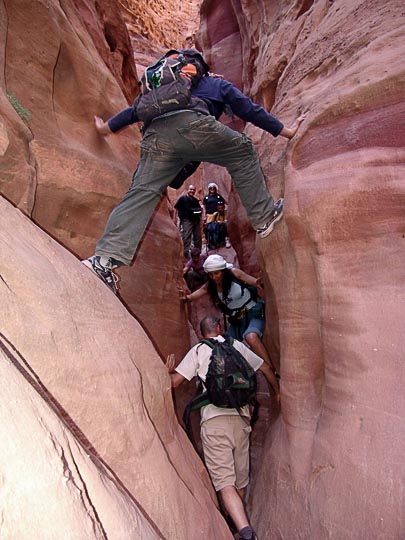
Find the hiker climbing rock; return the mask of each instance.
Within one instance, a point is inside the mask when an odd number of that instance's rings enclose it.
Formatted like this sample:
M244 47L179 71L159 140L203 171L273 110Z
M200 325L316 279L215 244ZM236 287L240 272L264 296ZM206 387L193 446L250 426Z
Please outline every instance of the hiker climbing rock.
M117 285L113 270L122 265L130 265L156 206L163 192L183 168L191 163L208 162L226 167L231 176L252 225L259 237L264 238L270 233L283 214L283 199L275 202L267 190L256 152L251 141L245 134L237 132L217 121L227 105L238 117L259 127L275 136L293 138L306 115L300 115L290 127L286 127L276 118L248 98L231 83L222 78L209 76L209 67L200 52L194 49L184 49L170 52L147 68L141 80L142 94L137 97L133 105L118 113L106 122L96 118L96 129L103 137L136 122L143 121L140 162L133 176L130 188L112 212L108 220L103 234L96 245L95 254L82 262L90 268L116 293Z
M201 250L197 248L193 248L190 254L190 258L185 265L183 269L183 276L191 292L199 288L208 281L208 276L204 269L204 264L206 257L201 254Z
M242 386L241 379L249 386L249 377L242 376L243 366L239 366L237 374L227 373L217 374L211 378L221 382L214 393L220 401L224 400L222 408L209 403L201 408L201 437L205 462L215 489L218 493L225 511L231 518L239 533L239 538L243 540L258 540L250 524L243 503L244 492L249 482L249 448L251 408L247 405L236 408L229 407L226 394L233 394L236 402L245 403L238 398L236 389L229 389L221 394L222 382L236 377L239 387ZM168 357L168 368L171 373L172 388L176 388L186 380L190 381L196 376L208 385L211 365L214 361L212 346L203 341L189 351L174 371L174 356ZM241 342L234 340L231 345L250 367L252 372L260 370L271 385L272 373L268 365ZM221 335L221 323L219 318L208 315L200 323L201 336L205 339L222 344L226 341ZM218 364L222 366L231 364L224 360Z
M274 370L269 354L261 340L265 325L265 310L264 301L257 298L257 289L262 287L259 280L228 263L222 256L217 254L208 256L204 264L204 268L210 280L199 289L189 294L180 289L180 298L186 301L193 301L208 294L219 310L227 316L228 327L225 334L239 340L245 340L249 347ZM273 388L277 391L278 383L274 373L272 379Z
M199 200L195 196L196 189L194 185L189 185L186 195L181 196L174 205L175 210L177 211L180 223L180 230L183 243L183 251L185 259L189 259L191 244L193 242L194 247L201 250L202 246L201 224L202 210Z

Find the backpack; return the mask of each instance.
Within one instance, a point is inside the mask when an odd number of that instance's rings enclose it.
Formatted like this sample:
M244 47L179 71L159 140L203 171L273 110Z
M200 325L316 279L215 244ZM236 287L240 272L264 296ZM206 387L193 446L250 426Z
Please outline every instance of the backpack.
M191 400L184 411L183 420L188 435L195 447L190 420L190 412L208 404L223 408L235 408L241 414L242 407L250 404L254 406L252 424L257 417L257 404L256 400L257 380L256 373L240 352L233 347L233 338L227 338L223 341L208 338L202 340L200 344L207 344L212 350L209 366L204 384L205 391Z
M135 100L134 105L138 117L146 126L155 118L161 115L175 110L192 108L195 103L200 100L191 96L191 89L198 84L204 74L201 70L196 60L176 50L169 50L166 54L147 67L140 81L141 93Z
M240 411L242 407L252 403L255 397L257 385L256 373L247 361L239 351L233 347L233 338L227 338L224 342L213 339L203 339L201 343L204 343L212 348L209 366L204 384L209 402L218 407L225 408L234 408Z
M219 246L220 244L221 236L221 232L219 223L217 221L213 221L208 224L206 228L207 230L207 234L208 246L211 246L215 248Z

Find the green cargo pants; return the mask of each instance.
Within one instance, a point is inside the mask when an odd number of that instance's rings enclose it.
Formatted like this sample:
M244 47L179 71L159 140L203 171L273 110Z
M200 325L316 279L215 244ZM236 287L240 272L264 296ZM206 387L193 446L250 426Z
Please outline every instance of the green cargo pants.
M147 129L141 144L141 155L138 167L134 174L131 187L112 212L107 222L105 230L96 247L96 255L111 257L127 265L131 263L146 228L165 189L182 168L191 161L209 162L225 167L231 176L238 193L245 208L252 227L256 229L268 221L274 209L274 201L267 189L256 152L250 139L245 135L235 131L217 121L214 117L191 111L180 111L175 114L155 119Z

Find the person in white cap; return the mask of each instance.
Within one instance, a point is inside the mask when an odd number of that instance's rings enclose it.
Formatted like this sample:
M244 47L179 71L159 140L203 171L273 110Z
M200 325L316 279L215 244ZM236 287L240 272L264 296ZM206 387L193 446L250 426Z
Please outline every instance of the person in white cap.
M192 301L202 297L208 293L213 302L222 313L227 314L228 328L225 334L241 341L245 340L252 350L266 362L274 372L274 368L269 354L261 340L265 326L265 311L264 300L257 300L257 288L260 288L260 279L252 277L240 269L227 262L221 255L215 254L207 257L203 266L209 277L209 281L197 290L190 294L180 291L181 298L186 301ZM274 375L273 386L278 393L278 382Z

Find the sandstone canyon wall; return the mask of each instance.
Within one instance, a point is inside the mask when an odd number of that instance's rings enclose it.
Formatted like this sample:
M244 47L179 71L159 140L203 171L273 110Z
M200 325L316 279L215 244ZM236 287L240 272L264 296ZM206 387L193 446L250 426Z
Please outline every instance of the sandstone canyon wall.
M1 537L8 540L39 539L98 539L113 538L121 540L132 538L155 540L163 537L144 512L101 460L89 454L61 417L60 410L27 365L23 357L2 334L0 352L0 384L1 390L0 413L0 434L1 438L0 467L2 480L1 491Z
M127 105L136 87L136 72L129 38L116 2L69 1L4 1L0 1L0 166L1 204L0 275L2 336L32 377L27 386L17 373L20 362L9 365L2 376L1 411L2 415L1 462L1 538L53 538L78 540L82 538L178 538L229 537L229 531L217 509L214 494L205 469L192 450L174 415L169 380L160 356L175 351L179 358L189 346L187 323L175 285L181 270L181 239L169 213L167 199L163 199L150 226L137 263L125 273L129 305L133 296L139 320L144 315L143 328L78 260L92 253L110 210L129 186L131 172L135 165L140 137L137 127L105 140L98 137L93 126L94 114L107 118ZM31 522L34 509L39 511Z
M185 539L217 538L228 540L230 532L215 505L214 493L204 466L193 450L174 413L169 376L156 351L142 328L121 303L96 276L4 199L0 197L0 281L2 304L0 341L2 358L0 408L2 421L0 451L1 481L1 537L6 540L38 538L84 540L90 538L150 538ZM36 508L39 512L30 520Z
M245 91L288 124L302 111L308 116L297 137L287 144L251 127L247 129L259 148L263 168L274 196L285 196L285 217L271 238L256 245L266 278L268 330L273 355L280 357L281 383L281 416L268 432L252 493L252 514L260 540L359 539L400 539L405 537L403 448L405 442L404 401L403 384L405 379L403 318L404 314L405 181L404 4L399 1L313 1L259 2L203 0L200 32L197 36L215 70L240 81Z
M33 218L35 222L80 258L91 255L111 210L129 186L139 153L140 134L137 127L128 128L119 134L104 139L97 135L93 123L94 114L106 119L127 106L137 89L136 69L130 40L117 1L105 2L81 0L58 2L2 0L0 4L0 185L2 194ZM182 265L180 236L169 214L167 200L163 199L149 228L134 267L121 271L125 276L122 296L127 305L143 324L163 357L175 350L180 355L187 350L189 343L185 314L181 310L176 286ZM150 273L157 275L154 284L150 283Z
M396 540L404 537L404 4L398 0L204 1L198 40L213 67L289 124L301 111L309 114L297 138L288 143L248 126L246 131L256 143L270 188L275 197L285 195L285 218L272 236L254 247L254 237L238 199L232 191L230 232L242 267L257 271L259 259L266 281L267 316L266 341L281 369L281 413L267 431L261 423L263 447L254 446L254 479L249 508L260 540ZM65 475L70 476L60 457L68 452L100 518L93 538L113 529L121 512L121 538L137 523L139 538L230 538L213 500L205 469L194 455L174 416L168 380L160 357L175 350L179 358L189 346L186 316L176 291L182 243L170 215L170 201L163 197L133 266L123 270L123 299L142 325L61 244L79 259L92 253L110 210L128 187L140 137L136 127L103 140L94 133L93 115L107 117L126 106L136 87L136 69L123 19L129 25L129 10L140 17L137 68L147 63L149 46L158 52L165 43L156 40L167 33L166 23L157 29L149 22L166 13L162 2L125 4L122 17L116 2L94 0L0 0L0 192L54 240L2 199L0 209L1 332L28 364L38 386L18 376L16 364L6 355L1 397L4 415L15 415L16 422L4 423L18 447L29 443L15 427L20 418L15 410L21 404L28 428L49 461L49 469L33 475L33 498L50 482L70 514L78 514L74 527L92 524L92 514L86 515L86 506L61 495ZM10 526L22 518L15 512L16 493L10 487L20 465L31 453L17 452L9 482L1 471ZM229 191L229 178L216 168L204 169L205 181L214 180ZM11 441L1 444L3 465L11 456ZM27 495L19 504L34 503Z

